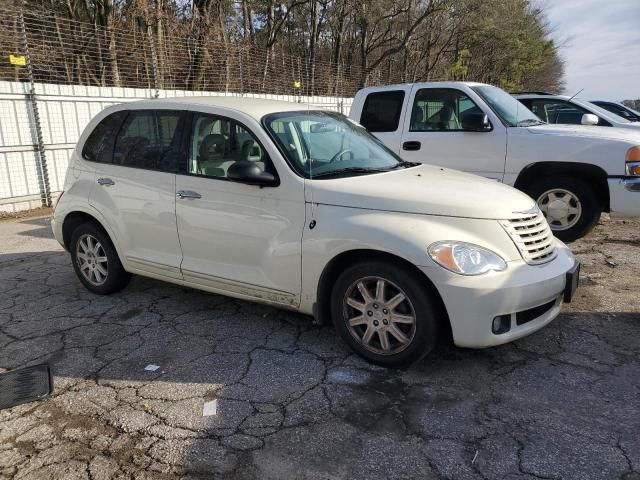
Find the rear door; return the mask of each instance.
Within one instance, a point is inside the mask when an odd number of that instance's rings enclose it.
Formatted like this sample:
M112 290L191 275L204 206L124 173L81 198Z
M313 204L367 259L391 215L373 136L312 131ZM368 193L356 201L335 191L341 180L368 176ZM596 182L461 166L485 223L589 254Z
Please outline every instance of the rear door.
M90 204L102 213L113 230L128 270L172 278L181 278L180 267L182 256L177 232L175 212L175 184L177 164L181 157L180 144L184 112L177 110L131 110L126 114L115 138L112 154L107 154L107 160L96 164L95 184L90 195Z
M465 171L499 180L503 180L506 155L506 128L490 111L486 111L465 91L451 87L426 87L417 85L411 90L410 106L405 113L404 129L399 153L404 160L432 164ZM465 115L484 112L490 120L491 126L490 131L471 131L465 128Z
M388 147L398 154L402 136L402 125L406 108L405 101L410 89L403 89L399 88L391 90L374 91L366 95L361 112L360 118L356 120L379 139Z

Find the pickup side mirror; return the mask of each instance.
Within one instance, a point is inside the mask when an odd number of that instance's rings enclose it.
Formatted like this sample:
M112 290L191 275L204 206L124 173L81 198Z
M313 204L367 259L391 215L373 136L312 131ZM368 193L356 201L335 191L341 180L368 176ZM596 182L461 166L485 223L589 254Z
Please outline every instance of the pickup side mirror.
M583 114L581 118L581 124L584 125L597 125L599 122L599 118L597 115L593 114Z
M492 127L486 114L479 112L470 112L463 115L461 119L461 123L462 129L466 131L485 132L492 130Z
M264 187L265 186L278 186L278 181L274 175L268 172L263 171L255 162L247 161L237 161L228 167L227 178L234 181L242 183Z

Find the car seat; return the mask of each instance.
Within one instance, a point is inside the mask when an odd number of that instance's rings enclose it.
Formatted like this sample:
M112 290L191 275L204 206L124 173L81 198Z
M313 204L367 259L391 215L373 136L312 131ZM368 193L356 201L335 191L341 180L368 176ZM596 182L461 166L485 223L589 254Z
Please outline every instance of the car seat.
M198 151L198 173L209 176L224 177L227 171L222 167L225 161L224 155L225 149L225 145L227 141L223 134L207 134L200 143Z

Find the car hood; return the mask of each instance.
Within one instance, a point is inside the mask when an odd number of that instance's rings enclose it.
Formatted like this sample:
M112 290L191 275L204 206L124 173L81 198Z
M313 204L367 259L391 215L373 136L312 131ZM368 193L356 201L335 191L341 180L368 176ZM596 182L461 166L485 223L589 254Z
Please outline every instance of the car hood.
M483 219L504 219L512 217L514 212L528 211L535 206L535 202L522 192L493 180L462 172L429 165L420 166L387 172L354 176L342 178L313 180L311 188L313 203L346 207L417 214L425 214Z
M527 127L528 131L533 134L567 136L593 138L611 140L620 140L633 142L635 144L640 144L640 130L635 129L595 126L569 125L555 125L548 124L542 125Z

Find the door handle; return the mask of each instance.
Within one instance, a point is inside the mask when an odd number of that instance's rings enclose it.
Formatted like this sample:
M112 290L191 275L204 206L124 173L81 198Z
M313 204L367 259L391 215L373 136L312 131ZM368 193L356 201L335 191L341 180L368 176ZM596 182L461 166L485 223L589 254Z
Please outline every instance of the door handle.
M402 144L402 149L404 150L411 151L415 151L420 150L421 146L421 142L417 141L407 141Z
M115 183L112 179L108 178L98 178L97 181L98 184L102 186L110 186L115 185Z
M202 196L198 193L194 191L186 190L181 190L176 193L177 197L181 199L189 198L192 199L200 199Z

